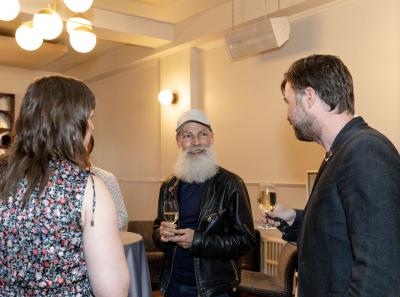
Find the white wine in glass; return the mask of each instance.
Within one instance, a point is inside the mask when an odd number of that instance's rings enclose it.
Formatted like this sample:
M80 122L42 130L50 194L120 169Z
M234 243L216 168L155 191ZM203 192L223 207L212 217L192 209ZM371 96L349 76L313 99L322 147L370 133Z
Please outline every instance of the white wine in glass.
M267 213L273 211L276 205L277 201L276 187L272 184L260 184L260 187L258 196L258 200L257 200L260 210ZM275 229L275 227L271 225L264 223L262 225L258 226L258 228L263 229Z
M176 223L179 217L178 204L175 198L169 198L165 200L164 199L163 210L163 219L169 223Z
M169 223L176 223L179 217L179 213L177 212L164 212L163 215L164 219Z

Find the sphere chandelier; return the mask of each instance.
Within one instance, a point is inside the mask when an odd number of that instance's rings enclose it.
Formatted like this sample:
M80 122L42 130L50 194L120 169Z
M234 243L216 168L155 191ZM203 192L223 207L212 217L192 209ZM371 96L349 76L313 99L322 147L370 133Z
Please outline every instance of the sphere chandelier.
M96 36L93 32L93 30L87 26L79 26L74 29L69 36L70 43L71 45L77 52L84 53L90 52L95 46L97 41Z
M82 13L88 10L92 6L93 2L93 0L64 0L64 3L68 9L69 8L72 11L78 13Z
M33 29L32 22L28 22L21 24L17 30L16 31L16 35L15 37L17 42L19 46L25 50L29 51L33 51L41 47L43 40L39 34Z
M15 37L18 45L25 50L33 51L41 47L43 40L52 40L60 36L63 29L63 21L56 9L56 0L52 0L52 6L42 9L35 13L31 22L25 22L20 25L16 32ZM87 11L93 5L93 0L64 0L64 3L70 10L79 14L68 19L66 23L66 28L69 35L69 41L72 48L76 51L82 53L90 52L96 45L97 38L93 30L92 23L80 13ZM0 0L0 20L12 20L19 14L20 6L18 0L8 0L6 1Z
M52 40L58 37L61 33L63 29L63 23L61 18L57 12L54 9L49 8L43 9L39 11L34 15L32 24L34 29L43 39L48 40Z
M91 51L95 47L97 40L97 38L93 31L91 22L87 19L81 15L77 15L68 19L66 26L69 34L69 39L71 47L76 51L82 53L86 53Z
M10 21L16 18L18 15L20 11L20 4L18 0L10 0L6 1L0 1L0 20L3 21Z
M92 29L92 23L82 15L80 14L77 15L70 18L69 18L66 24L66 28L68 33L71 34L76 28L81 26L85 26L91 29Z

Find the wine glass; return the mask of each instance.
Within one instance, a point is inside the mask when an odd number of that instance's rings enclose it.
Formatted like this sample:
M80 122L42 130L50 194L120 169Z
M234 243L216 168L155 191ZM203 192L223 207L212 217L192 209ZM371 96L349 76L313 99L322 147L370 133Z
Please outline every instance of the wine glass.
M277 200L276 189L275 185L274 184L266 183L261 183L260 185L257 202L261 211L267 213L273 211L276 205ZM261 223L258 227L260 229L276 229L275 227L269 224L265 223Z
M164 200L163 205L163 219L169 223L176 223L179 217L178 204L176 199L174 198L168 198Z

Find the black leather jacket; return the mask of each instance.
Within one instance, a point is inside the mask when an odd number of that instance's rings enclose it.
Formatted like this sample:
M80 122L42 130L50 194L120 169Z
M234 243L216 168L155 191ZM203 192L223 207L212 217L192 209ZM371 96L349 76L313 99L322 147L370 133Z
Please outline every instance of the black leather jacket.
M209 297L226 292L234 292L240 282L240 267L239 258L254 248L256 243L250 203L246 187L242 179L238 176L220 167L218 173L206 182L205 190L202 199L198 227L195 231L190 253L194 258L194 265L199 296L204 297ZM179 180L172 175L161 186L160 191L157 217L154 222L153 239L156 246L165 252L163 268L160 277L161 292L166 292L171 276L176 248L176 243L161 243L159 229L162 219L162 208L163 202L168 196L173 195L179 199L178 194Z

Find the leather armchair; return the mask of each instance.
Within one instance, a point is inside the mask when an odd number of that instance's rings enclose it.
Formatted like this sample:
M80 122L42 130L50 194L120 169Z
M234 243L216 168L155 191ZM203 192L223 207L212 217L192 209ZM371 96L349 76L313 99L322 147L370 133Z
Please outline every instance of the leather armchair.
M292 297L294 273L297 267L297 247L293 244L289 243L285 243L279 256L278 261L278 272L276 276L268 276L261 272L255 272L246 270L242 270L241 276L242 280L238 289L240 297Z

